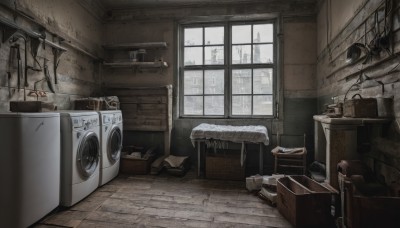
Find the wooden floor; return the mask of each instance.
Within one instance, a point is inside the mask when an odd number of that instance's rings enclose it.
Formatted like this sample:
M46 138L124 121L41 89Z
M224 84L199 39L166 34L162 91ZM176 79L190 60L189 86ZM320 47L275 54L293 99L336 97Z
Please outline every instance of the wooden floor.
M291 227L289 223L281 216L276 208L272 207L245 189L245 182L197 179L193 172L189 172L185 177L181 178L166 175L154 176L147 175L137 176L119 176L108 184L99 188L84 200L71 208L60 209L42 220L36 227L126 227L251 227Z

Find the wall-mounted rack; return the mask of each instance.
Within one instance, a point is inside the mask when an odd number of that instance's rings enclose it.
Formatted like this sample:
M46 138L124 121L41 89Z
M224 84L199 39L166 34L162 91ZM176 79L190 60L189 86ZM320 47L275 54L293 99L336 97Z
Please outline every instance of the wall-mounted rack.
M103 48L111 50L117 50L144 49L160 49L167 48L167 43L165 42L146 42L144 43L127 43L113 44L109 44L103 45Z
M115 67L135 67L152 68L164 68L168 67L168 64L165 62L160 61L158 62L106 62L102 63L106 66Z
M163 49L167 48L167 42L146 42L142 43L128 43L110 44L102 45L104 49L112 51L118 51L135 52L141 49L148 50L152 50ZM168 66L167 62L161 61L133 61L132 57L128 60L116 61L118 60L112 60L108 62L107 61L103 62L104 65L109 67L118 68L130 67L135 68L161 68L159 69L167 68Z
M4 28L4 30L2 40L3 44L5 42L10 38L17 32L21 32L34 39L36 39L42 42L43 43L48 45L61 51L68 51L65 48L53 42L46 39L45 39L43 35L37 32L25 29L19 26L13 22L3 17L0 17L0 23Z

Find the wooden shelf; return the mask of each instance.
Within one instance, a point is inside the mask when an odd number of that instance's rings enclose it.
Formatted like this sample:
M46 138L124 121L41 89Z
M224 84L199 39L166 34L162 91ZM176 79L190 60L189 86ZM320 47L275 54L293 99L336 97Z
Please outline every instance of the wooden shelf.
M168 66L167 62L139 62L125 61L123 62L106 62L102 63L106 66L113 67L133 67L150 68L167 68Z
M166 42L147 42L145 43L127 43L113 44L109 44L103 45L103 48L113 50L120 50L139 49L159 49L168 47Z
M120 108L122 112L123 120L123 127L124 131L138 131L159 132L163 132L164 136L164 141L165 155L170 155L170 146L172 126L172 86L170 85L159 87L132 87L128 85L108 85L105 89L107 95L118 96L120 103Z

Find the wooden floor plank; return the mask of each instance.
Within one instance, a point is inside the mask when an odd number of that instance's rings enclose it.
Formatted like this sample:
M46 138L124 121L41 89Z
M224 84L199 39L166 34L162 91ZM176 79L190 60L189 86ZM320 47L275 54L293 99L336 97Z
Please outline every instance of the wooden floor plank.
M140 215L135 215L123 213L118 213L99 211L92 211L86 218L86 220L102 222L111 222L121 224L137 224L138 219Z
M158 176L144 175L121 175L100 188L75 206L54 213L43 220L36 227L40 228L57 227L97 227L101 228L110 227L212 227L218 228L237 227L243 228L254 227L292 227L289 223L282 217L276 208L272 207L255 195L248 192L245 187L245 182L197 179L195 172L189 172L187 176L179 178L162 174Z
M86 199L82 201L70 208L70 210L81 211L85 211L90 212L95 210L102 205L103 202L109 198L107 197L100 197L90 196L92 197L87 197Z
M195 220L187 219L173 218L167 217L153 216L145 215L141 215L139 219L138 220L138 225L143 225L147 227L149 226L162 227L185 227L202 228L206 228L211 227L212 222L208 221Z
M65 211L61 211L57 213L51 215L44 219L41 223L42 224L49 225L53 225L67 227L76 227L88 216L88 212L84 212L67 210Z

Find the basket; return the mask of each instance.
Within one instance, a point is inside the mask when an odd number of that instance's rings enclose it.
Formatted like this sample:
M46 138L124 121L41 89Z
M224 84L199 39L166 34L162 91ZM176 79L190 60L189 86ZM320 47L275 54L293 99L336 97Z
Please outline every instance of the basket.
M83 99L75 100L75 110L90 110L97 111L101 110L102 104L101 100L99 99L93 98L89 98L87 99Z
M357 94L356 95L353 96L351 100L347 100L344 102L343 111L343 116L347 117L360 118L373 118L377 117L377 100L374 98L362 98L361 95ZM359 99L354 99L357 95L361 98Z

